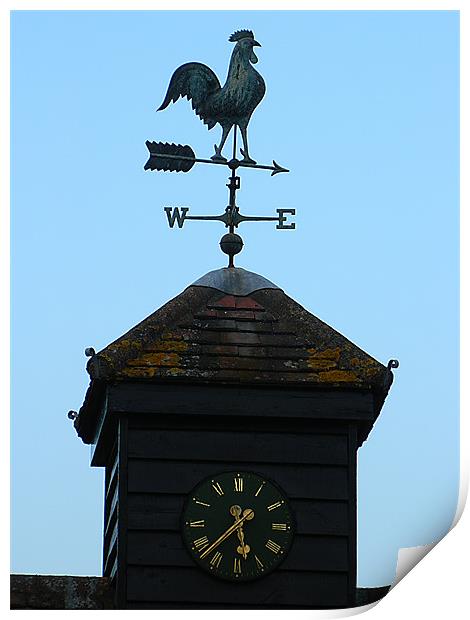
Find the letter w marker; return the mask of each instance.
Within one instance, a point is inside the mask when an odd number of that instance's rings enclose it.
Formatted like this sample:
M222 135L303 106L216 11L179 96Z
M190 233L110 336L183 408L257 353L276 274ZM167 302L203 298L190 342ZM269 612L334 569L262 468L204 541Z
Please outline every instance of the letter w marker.
M189 207L181 207L181 213L179 207L164 207L164 211L166 212L170 228L173 228L176 221L179 228L182 228L188 212L189 212Z

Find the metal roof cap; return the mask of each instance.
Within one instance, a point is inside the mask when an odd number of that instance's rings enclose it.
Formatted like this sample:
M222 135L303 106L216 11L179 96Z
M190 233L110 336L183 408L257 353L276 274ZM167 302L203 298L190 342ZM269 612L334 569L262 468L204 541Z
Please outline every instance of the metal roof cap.
M238 296L245 296L262 289L271 289L282 290L276 285L262 276L239 267L223 268L209 272L190 285L217 289L227 294Z

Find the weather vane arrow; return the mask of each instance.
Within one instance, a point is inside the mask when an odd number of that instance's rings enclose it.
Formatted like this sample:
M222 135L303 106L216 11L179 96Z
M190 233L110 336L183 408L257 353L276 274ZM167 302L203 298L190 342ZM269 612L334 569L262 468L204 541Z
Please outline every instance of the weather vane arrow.
M164 142L146 141L150 156L143 169L172 172L189 172L196 163L214 164L227 166L231 171L229 179L229 204L222 215L188 216L189 207L164 207L171 229L176 223L180 229L186 220L204 220L221 221L231 231L221 239L221 248L229 257L229 267L233 267L233 256L242 250L243 242L240 236L233 231L241 222L266 221L278 221L277 229L295 229L295 223L286 224L286 214L295 215L295 209L277 209L278 216L243 216L236 204L236 192L240 187L240 177L236 175L237 168L248 168L270 170L272 175L290 171L273 161L273 165L258 164L249 154L247 128L253 112L263 98L266 90L264 79L252 66L259 61L253 49L260 46L251 30L238 30L229 37L229 41L235 44L230 61L226 82L222 87L216 75L208 66L198 62L190 62L182 65L173 72L164 100L157 111L163 110L181 97L185 97L192 102L192 109L211 130L217 123L222 127L221 143L214 145L214 155L209 159L197 158L191 146ZM233 144L232 157L229 161L223 154L223 148L233 128ZM241 135L244 147L239 149L243 159L237 159L237 130Z
M172 144L168 143L147 141L146 143L150 156L144 167L145 170L154 170L176 172L189 172L195 163L202 163L224 165L234 170L240 167L271 170L271 177L282 172L289 172L289 170L281 166L274 160L272 166L258 164L236 159L226 160L197 158L192 148L188 145Z

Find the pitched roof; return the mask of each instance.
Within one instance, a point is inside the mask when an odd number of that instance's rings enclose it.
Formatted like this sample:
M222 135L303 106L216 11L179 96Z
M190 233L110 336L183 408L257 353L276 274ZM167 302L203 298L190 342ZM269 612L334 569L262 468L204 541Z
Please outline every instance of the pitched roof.
M91 358L87 367L92 379L106 380L187 381L247 384L290 384L327 387L368 388L383 386L388 369L335 330L303 308L272 283L256 274L237 268L217 270L206 275L118 339Z

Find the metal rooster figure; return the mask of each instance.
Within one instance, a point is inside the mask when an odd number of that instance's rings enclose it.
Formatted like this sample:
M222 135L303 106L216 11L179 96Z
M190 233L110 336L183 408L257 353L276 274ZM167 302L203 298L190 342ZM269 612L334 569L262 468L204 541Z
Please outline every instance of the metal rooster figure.
M218 123L222 128L222 137L219 145L214 145L215 153L210 159L197 158L192 148L186 145L146 141L150 156L144 168L148 170L187 172L197 163L226 165L232 170L228 185L229 191L229 204L221 216L188 216L189 207L165 207L169 225L173 228L175 221L180 229L186 220L217 220L223 222L230 232L223 237L220 244L222 251L229 255L229 267L233 267L233 256L242 250L243 244L241 237L233 232L240 223L246 221L278 221L277 229L294 229L295 223L286 224L287 218L285 214L295 215L295 209L277 209L278 215L273 217L256 217L242 216L236 204L236 192L240 187L240 178L235 172L239 167L271 170L272 176L289 170L280 166L273 160L273 165L260 165L250 157L248 143L247 128L253 112L264 96L266 88L263 78L252 66L259 61L252 48L260 46L251 30L238 30L230 36L229 41L236 44L232 53L226 82L222 88L215 73L206 65L196 62L186 63L175 70L163 102L157 111L163 110L181 97L191 100L194 111L211 130ZM222 150L233 127L233 154L230 160L224 157ZM244 159L237 159L237 128L241 134L244 147L239 149Z
M171 101L175 102L181 97L187 97L196 113L211 130L218 122L222 128L222 136L219 146L214 145L215 154L211 159L215 161L228 161L221 154L230 131L235 124L241 131L244 149L240 149L246 163L257 164L249 155L247 132L247 127L253 112L264 96L266 88L263 77L252 67L259 61L252 48L261 45L255 40L252 30L239 30L230 36L229 41L236 43L231 58L226 82L222 88L215 73L206 65L196 62L183 64L173 74L164 100L158 111L165 109Z

